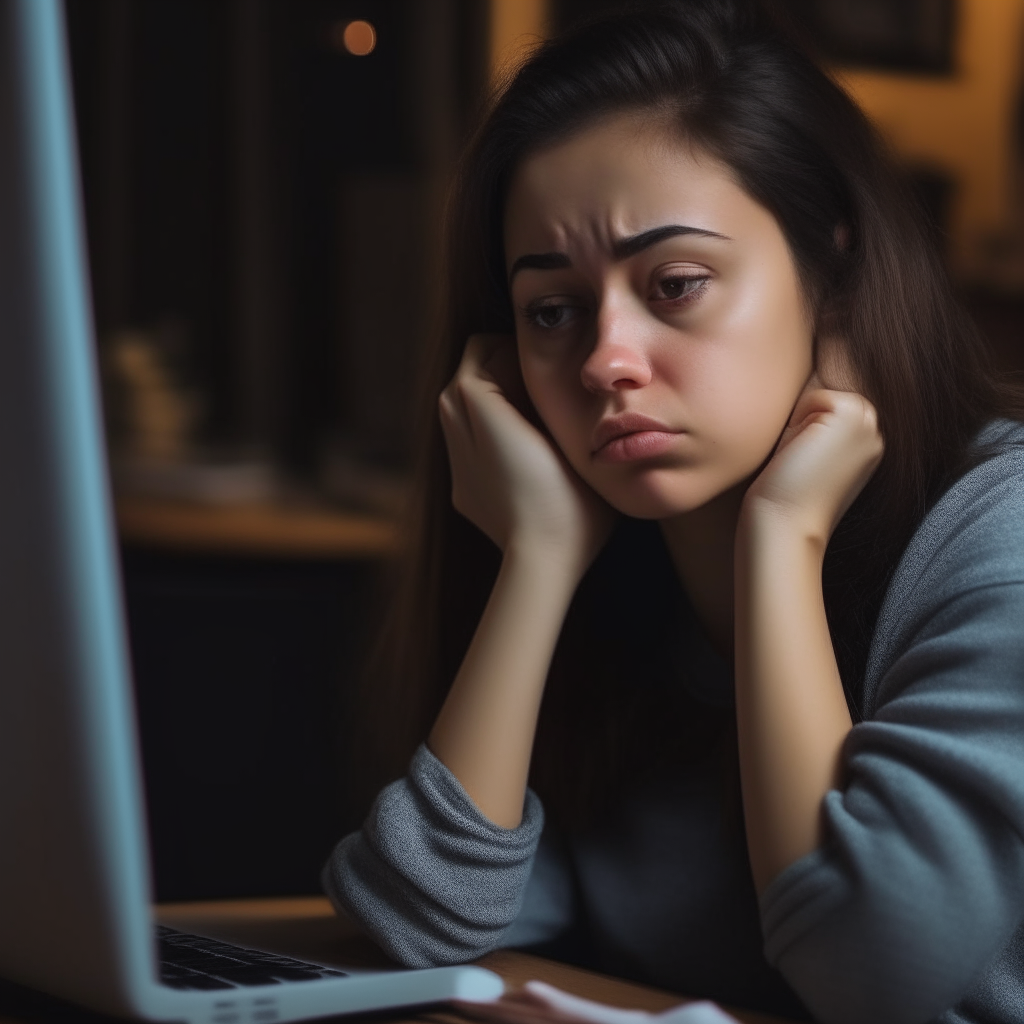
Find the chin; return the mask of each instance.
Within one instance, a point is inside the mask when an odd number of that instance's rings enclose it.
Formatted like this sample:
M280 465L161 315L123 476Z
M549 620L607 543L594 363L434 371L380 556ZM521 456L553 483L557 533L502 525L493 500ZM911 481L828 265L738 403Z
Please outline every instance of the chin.
M628 481L603 482L591 482L591 486L617 511L633 518L656 520L668 519L700 508L734 485L733 481L717 483L700 477L691 472L664 469L642 474Z

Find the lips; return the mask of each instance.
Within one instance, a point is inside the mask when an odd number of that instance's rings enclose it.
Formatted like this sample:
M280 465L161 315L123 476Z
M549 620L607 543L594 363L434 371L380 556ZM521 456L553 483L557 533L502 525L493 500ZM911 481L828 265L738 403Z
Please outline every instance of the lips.
M638 413L624 413L601 421L595 430L592 441L592 455L600 461L629 461L657 456L668 450L683 431L674 430L657 420Z

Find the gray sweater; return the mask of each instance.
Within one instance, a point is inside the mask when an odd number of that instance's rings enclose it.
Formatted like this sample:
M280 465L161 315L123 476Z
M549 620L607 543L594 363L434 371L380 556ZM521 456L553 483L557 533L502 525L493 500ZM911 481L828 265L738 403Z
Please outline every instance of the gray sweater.
M844 745L845 785L824 799L825 844L783 871L756 900L741 828L722 820L721 764L709 759L611 808L599 825L568 840L545 828L540 800L528 792L522 824L512 831L497 827L480 814L451 773L421 746L406 777L383 790L362 830L341 840L324 871L324 885L335 904L357 919L392 957L412 967L462 962L499 947L562 942L569 955L588 965L696 996L838 1024L1024 1023L1024 449L1011 445L960 479L930 511L907 547L886 595L868 657L862 713ZM732 694L728 671L706 651L695 652L702 700L727 702ZM1002 423L989 427L984 436L1024 444L1024 427Z

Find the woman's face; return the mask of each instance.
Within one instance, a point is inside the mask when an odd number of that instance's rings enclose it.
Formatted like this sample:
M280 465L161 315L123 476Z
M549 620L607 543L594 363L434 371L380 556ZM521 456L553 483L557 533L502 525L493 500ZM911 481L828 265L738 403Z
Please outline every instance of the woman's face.
M516 338L523 379L537 412L575 471L614 507L631 516L662 519L695 509L750 477L770 454L812 369L812 326L792 256L775 218L740 189L729 169L636 114L613 115L567 141L526 158L513 177L505 218L506 257L516 321Z

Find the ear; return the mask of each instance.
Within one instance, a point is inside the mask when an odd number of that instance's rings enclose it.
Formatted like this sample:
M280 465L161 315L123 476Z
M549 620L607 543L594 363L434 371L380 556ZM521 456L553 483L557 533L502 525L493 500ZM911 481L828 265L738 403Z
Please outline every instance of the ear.
M815 372L823 387L829 390L843 391L860 393L863 388L849 357L846 342L837 335L818 335L815 340Z

